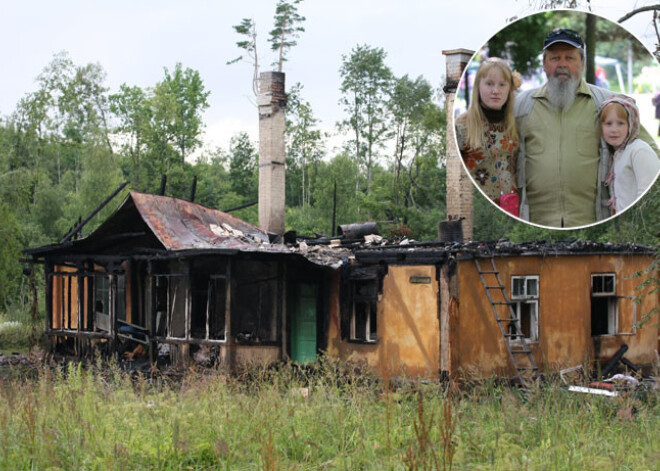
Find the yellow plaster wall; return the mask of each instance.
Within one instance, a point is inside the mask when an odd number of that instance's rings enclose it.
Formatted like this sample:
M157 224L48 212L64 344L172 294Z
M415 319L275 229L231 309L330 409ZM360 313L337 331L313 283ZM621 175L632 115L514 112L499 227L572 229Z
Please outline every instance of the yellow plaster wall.
M619 335L591 337L591 308L590 291L591 273L616 273L617 296L637 295L636 287L644 278L630 278L636 272L645 270L653 259L649 256L608 255L559 256L546 255L545 257L496 257L496 265L509 296L511 292L511 275L539 275L539 341L531 344L534 359L539 367L554 370L581 364L590 359L606 359L612 356L624 342L630 347L625 357L634 363L647 364L653 360L658 341L658 314L634 335ZM513 373L504 343L473 261L459 261L460 304L457 319L458 326L451 339L453 374L464 372L480 377L505 372ZM633 304L631 300L619 299L619 331L631 332L633 327ZM637 318L659 305L659 295L653 294L645 297L641 305L637 306ZM485 258L481 268L490 265Z
M377 343L371 344L355 343L341 340L340 331L339 282L333 283L331 314L329 329L328 353L339 357L344 360L366 363L385 377L397 375L436 377L439 371L439 329L437 296L438 290L434 266L389 266L388 271L383 280L383 291L378 303ZM432 281L428 284L410 284L410 276L426 276Z

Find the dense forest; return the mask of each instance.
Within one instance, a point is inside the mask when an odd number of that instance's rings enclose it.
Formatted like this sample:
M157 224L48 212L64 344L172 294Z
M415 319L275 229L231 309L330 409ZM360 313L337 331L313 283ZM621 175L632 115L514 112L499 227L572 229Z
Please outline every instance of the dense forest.
M29 295L27 279L22 274L21 251L27 248L57 242L82 218L86 217L123 182L129 182L122 194L130 190L159 193L163 174L167 176L166 195L190 200L193 178L197 178L195 201L209 207L225 210L257 201L258 146L245 132L234 135L228 148L204 148L201 139L209 94L199 73L178 63L172 70L164 68L162 80L146 88L125 84L115 91L105 86L105 71L99 63L75 64L65 51L54 56L37 78L37 90L27 94L17 103L14 111L0 120L0 287L0 311L26 306ZM295 84L287 90L287 227L299 233L333 235L333 197L336 193L336 225L367 220L378 221L384 236L407 236L421 241L437 238L437 225L445 216L445 178L446 118L441 89L435 89L425 77L395 76L387 63L386 50L360 44L344 55L339 72L342 79L340 104L344 118L336 126L343 143L342 150L331 154L302 84ZM475 194L475 240L584 239L657 243L660 232L660 192L657 185L637 206L608 223L578 231L549 231L519 223L495 210L479 194ZM280 50L280 68L304 18L299 16L294 30L273 29L273 50ZM90 233L124 198L120 194L85 226L83 236ZM232 214L256 224L257 209L253 204ZM238 33L253 38L253 25L247 20L235 28ZM250 40L236 43L250 53Z

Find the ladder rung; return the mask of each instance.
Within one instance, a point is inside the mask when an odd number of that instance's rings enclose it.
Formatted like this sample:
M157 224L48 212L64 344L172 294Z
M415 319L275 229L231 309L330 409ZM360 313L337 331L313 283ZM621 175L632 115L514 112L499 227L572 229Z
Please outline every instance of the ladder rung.
M494 261L493 255L491 254L490 262L492 269L483 269L477 258L473 259L480 277L480 279L492 308L496 320L500 328L512 364L516 370L521 386L526 387L526 381L523 375L523 371L532 371L535 377L538 377L538 368L535 363L526 340L523 336L522 332L513 334L505 333L506 328L502 323L506 322L510 323L520 321L516 318L500 318L499 315L507 315L507 313L498 311L497 306L502 305L509 306L508 315L510 316L515 314L511 307L515 304L508 298L506 289L500 278L500 272L498 271ZM517 355L525 355L529 358L527 362L517 357ZM491 293L490 290L501 290L501 296ZM487 281L485 275L494 275L495 279L491 278ZM532 366L518 366L519 362L531 365ZM499 285L488 285L488 282L497 282ZM504 299L504 301L493 301L494 296L499 299Z

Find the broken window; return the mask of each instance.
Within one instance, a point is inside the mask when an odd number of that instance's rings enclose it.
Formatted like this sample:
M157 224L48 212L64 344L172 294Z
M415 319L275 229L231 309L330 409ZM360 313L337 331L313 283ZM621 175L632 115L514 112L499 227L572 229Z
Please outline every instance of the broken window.
M166 330L168 307L168 302L169 282L167 276L154 276L154 294L156 315L155 318L155 335L159 337L165 336Z
M111 310L114 309L115 318L122 321L126 321L126 276L122 273L114 274L100 273L94 274L93 285L93 295L94 325L95 329L106 332L110 332L111 328Z
M340 300L341 312L341 333L342 339L355 342L364 342L373 343L377 341L378 324L378 305L379 297L382 292L383 278L387 270L387 265L378 266L346 266L342 267Z
M524 338L528 341L538 341L538 326L539 276L512 276L511 280L512 292L511 298L515 321L509 325L509 333L519 335L511 338L515 339Z
M182 274L175 274L171 275L154 275L156 309L155 330L156 336L160 337L165 336L175 338L185 338L186 334L188 297L188 277Z
M591 274L591 326L592 336L607 335L616 335L618 327L618 299L616 295L616 278L615 274Z
M124 274L117 274L112 277L116 280L115 312L115 315L118 320L125 321L126 319L126 278Z
M168 302L167 306L168 318L168 336L175 338L185 338L186 334L186 314L188 287L187 278L182 276L174 276L169 278Z
M211 340L225 340L225 335L226 287L227 286L225 277L221 275L194 275L192 279L191 335L193 338Z
M95 329L110 333L111 328L110 317L110 309L111 303L110 288L111 284L109 275L98 275L94 277L94 309Z
M276 342L278 338L278 316L281 301L279 285L280 279L278 264L274 262L250 261L241 261L236 263L234 272L235 288L232 298L232 330L235 334L238 341L245 342ZM217 302L221 303L223 298L216 298Z
M352 280L351 286L353 298L350 326L350 340L358 341L373 342L377 341L377 313L378 291L378 278Z

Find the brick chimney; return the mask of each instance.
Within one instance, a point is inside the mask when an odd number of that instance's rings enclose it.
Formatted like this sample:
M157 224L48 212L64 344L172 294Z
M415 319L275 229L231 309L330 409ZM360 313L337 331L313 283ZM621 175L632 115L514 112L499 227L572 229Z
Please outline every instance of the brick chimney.
M447 126L446 130L447 152L446 158L447 172L446 178L447 194L447 221L462 221L462 234L464 240L473 240L474 229L473 185L463 166L461 157L455 141L454 132L454 117L453 112L455 96L462 72L467 66L474 52L466 49L442 50L442 54L446 56L446 84L443 89L446 97ZM439 231L439 239L444 240L443 225L441 221Z
M285 73L270 71L260 73L260 92L257 98L259 117L259 190L258 197L259 219L259 227L265 231L282 235L285 230L285 110L287 99L285 92Z

